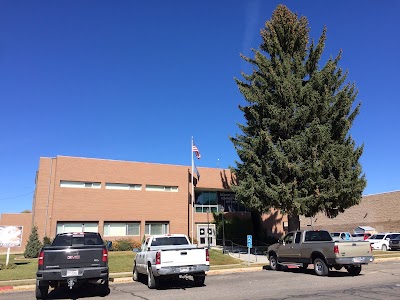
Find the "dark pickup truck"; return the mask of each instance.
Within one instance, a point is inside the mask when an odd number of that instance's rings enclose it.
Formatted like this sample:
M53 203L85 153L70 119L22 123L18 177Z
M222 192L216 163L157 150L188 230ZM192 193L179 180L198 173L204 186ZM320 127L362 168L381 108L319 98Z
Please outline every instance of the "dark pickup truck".
M49 287L56 288L62 286L67 286L71 289L77 284L99 284L103 295L109 294L109 282L108 251L99 233L91 232L84 232L80 233L68 233L58 234L55 238L51 246L46 246L41 249L38 259L38 270L36 274L36 299L45 299L48 295Z

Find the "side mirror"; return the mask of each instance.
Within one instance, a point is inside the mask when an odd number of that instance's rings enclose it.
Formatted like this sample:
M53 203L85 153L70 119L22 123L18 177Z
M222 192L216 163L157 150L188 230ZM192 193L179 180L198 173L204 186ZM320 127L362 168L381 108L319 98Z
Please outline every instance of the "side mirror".
M278 239L278 243L281 244L283 244L283 240L282 239Z
M132 251L136 253L141 251L140 250L139 248L138 248L133 248Z

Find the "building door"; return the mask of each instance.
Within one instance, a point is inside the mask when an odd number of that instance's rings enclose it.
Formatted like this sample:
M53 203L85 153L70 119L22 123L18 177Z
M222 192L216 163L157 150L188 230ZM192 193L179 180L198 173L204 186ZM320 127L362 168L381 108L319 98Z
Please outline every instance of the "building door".
M198 245L202 247L215 246L216 244L216 235L215 224L198 224L197 227L197 237Z

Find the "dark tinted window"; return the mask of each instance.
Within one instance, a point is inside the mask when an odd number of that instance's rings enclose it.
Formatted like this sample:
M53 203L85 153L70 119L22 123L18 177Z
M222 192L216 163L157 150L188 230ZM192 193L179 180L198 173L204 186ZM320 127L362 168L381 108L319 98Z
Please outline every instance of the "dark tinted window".
M295 238L295 242L296 244L300 243L301 237L301 232L297 232Z
M305 234L305 241L332 241L332 238L330 234L326 231L307 231Z
M88 234L75 235L69 234L57 235L52 244L52 246L64 246L83 245L103 245L103 241L99 235L98 234L90 233L86 233Z
M163 237L159 238L154 238L152 241L151 246L159 246L178 245L187 245L189 244L186 238L184 237Z

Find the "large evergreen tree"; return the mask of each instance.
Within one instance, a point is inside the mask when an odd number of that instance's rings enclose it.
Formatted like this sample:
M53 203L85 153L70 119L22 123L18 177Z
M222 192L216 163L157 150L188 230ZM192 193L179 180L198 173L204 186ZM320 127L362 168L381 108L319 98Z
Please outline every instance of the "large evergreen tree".
M240 91L247 102L247 106L239 106L246 120L246 124L237 124L243 133L231 138L240 159L232 170L237 175L237 185L233 186L237 199L249 208L262 212L267 212L272 208L279 209L289 217L289 230L299 229L299 215L314 215L319 212L325 212L328 217L334 217L348 208L359 203L366 183L359 160L364 148L356 145L349 132L355 118L359 114L360 102L352 108L357 95L356 85L346 82L347 74L338 65L342 53L331 59L320 69L319 63L326 39L325 27L317 43L309 42L309 33L308 20L304 17L300 18L283 5L279 5L273 13L271 20L266 22L265 28L261 30L262 43L259 50L253 50L255 58L241 57L254 67L251 75L242 73L244 81L236 79Z

